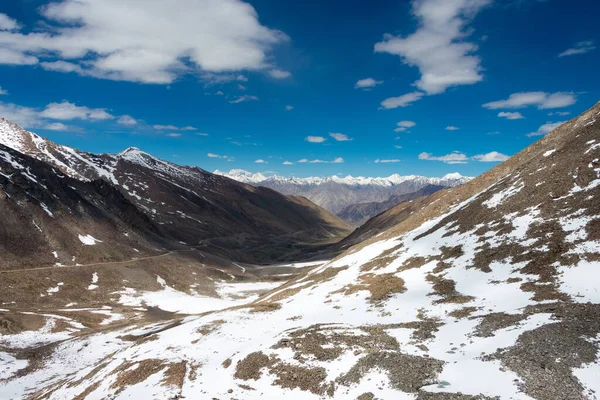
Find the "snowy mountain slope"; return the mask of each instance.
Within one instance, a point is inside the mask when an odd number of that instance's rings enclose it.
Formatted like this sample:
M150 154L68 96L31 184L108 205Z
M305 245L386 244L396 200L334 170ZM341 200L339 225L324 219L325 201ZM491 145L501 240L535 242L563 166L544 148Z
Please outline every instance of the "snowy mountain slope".
M184 398L395 399L598 399L600 367L600 201L600 104L565 124L498 167L460 187L435 194L421 201L423 206L391 228L354 247L332 261L294 279L246 306L188 318L178 325L132 342L118 339L119 332L103 333L64 342L40 365L27 374L0 382L0 391L18 397L26 393L48 398L126 398L135 394L158 398ZM85 346L86 359L77 356Z
M254 174L243 170L232 170L228 172L217 171L214 174L222 175L238 181L258 186L268 187L284 194L300 195L305 197L322 207L339 216L346 207L357 204L388 201L392 197L416 192L429 185L433 185L446 188L461 185L472 179L471 177L464 177L457 173L449 174L441 178L431 178L413 175L405 176L395 174L386 178L356 177L349 176L343 177L334 176L328 177L314 177L302 178L275 176L267 177L259 173ZM369 218L377 214L369 214Z

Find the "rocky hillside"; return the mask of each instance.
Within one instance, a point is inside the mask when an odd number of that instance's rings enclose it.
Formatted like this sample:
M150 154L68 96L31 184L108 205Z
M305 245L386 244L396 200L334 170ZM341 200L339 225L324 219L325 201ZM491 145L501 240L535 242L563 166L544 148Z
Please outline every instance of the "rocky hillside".
M118 330L72 338L49 350L49 354L19 374L20 358L10 359L0 391L15 397L27 395L37 398L125 398L142 393L147 397L245 399L274 398L307 399L516 399L597 399L600 392L600 273L600 103L582 115L566 123L509 160L463 186L419 199L419 207L408 214L406 202L379 217L397 218L394 226L347 250L343 255L294 279L244 306L191 317L167 328L148 328L126 337Z
M297 257L300 253L317 249L324 244L333 243L349 233L350 229L343 221L305 199L285 196L266 188L258 188L215 175L195 167L179 166L159 159L138 149L130 148L116 155L93 155L53 143L2 118L0 122L0 210L6 216L0 229L0 250L4 255L0 268L8 269L59 264L64 265L130 259L132 255L149 256L189 246L238 260L264 262L287 257ZM29 246L22 246L24 239Z
M447 187L436 185L428 185L417 191L405 194L391 196L388 200L381 202L375 202L355 204L348 206L338 214L339 217L353 226L359 226L363 224L373 217L401 203L416 199L420 197L427 196L438 191L446 188ZM380 227L384 229L386 227Z
M228 172L215 171L215 174L226 176L238 181L258 186L267 187L288 195L299 195L304 197L355 225L354 221L367 219L385 210L380 207L359 206L364 216L359 217L350 212L343 212L350 206L368 203L384 203L390 207L398 203L392 197L415 193L426 188L435 186L445 188L454 187L465 183L472 179L471 177L464 177L457 173L449 174L441 178L431 178L413 175L405 176L395 174L385 178L355 177L350 176L344 177L333 176L325 177L292 178L279 176L265 176L259 173L253 174L243 170L232 170Z

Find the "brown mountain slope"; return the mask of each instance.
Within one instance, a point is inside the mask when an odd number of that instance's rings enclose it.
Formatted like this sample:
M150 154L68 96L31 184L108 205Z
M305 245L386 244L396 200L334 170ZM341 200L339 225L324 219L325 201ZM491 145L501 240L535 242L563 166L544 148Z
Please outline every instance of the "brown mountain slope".
M290 198L269 189L252 187L221 176L214 175L198 168L181 166L161 160L132 147L117 155L95 155L58 145L5 120L0 120L0 144L7 156L0 160L1 188L7 185L20 194L18 199L5 196L0 203L10 216L3 225L3 243L12 243L14 255L6 258L2 268L16 268L20 261L24 266L61 264L73 266L86 248L86 257L81 262L130 260L132 254L146 256L187 246L209 251L226 258L252 262L265 262L288 257L301 257L305 251L315 251L346 236L352 229L343 221L304 199ZM52 221L58 228L35 233L29 222L33 216ZM126 230L122 226L129 217L145 222ZM99 239L93 247L79 240L79 234ZM88 215L95 215L104 226L86 225ZM83 201L82 193L89 207L77 214L77 209ZM32 245L19 248L18 243L27 236ZM120 240L125 233L135 235L136 241ZM41 201L24 201L32 196L45 199Z

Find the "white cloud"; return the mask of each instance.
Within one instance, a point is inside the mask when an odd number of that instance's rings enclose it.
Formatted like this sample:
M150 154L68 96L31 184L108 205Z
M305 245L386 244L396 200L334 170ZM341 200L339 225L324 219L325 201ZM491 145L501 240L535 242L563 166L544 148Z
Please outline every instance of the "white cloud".
M10 49L0 47L0 64L13 65L34 65L39 62L38 58L24 54L21 52Z
M256 96L252 95L242 95L244 96L240 96L233 100L229 101L229 103L236 104L241 103L247 101L255 101L260 99Z
M262 159L258 159L254 161L255 163L260 164L267 164L268 162Z
M331 161L321 159L317 159L309 160L305 158L297 161L299 163L331 163L333 164L344 163L344 159L342 157L338 157ZM294 163L289 162L285 161L287 162L284 162L285 165L290 165Z
M502 117L507 119L510 120L522 119L525 117L519 112L500 112L498 115L498 117Z
M340 163L344 163L344 159L342 157L338 157L336 158L331 162L335 164Z
M503 154L496 151L494 151L487 153L473 156L472 159L482 162L501 162L505 161L511 157L508 156Z
M377 159L376 158L375 163L397 163L401 162L401 160L397 159Z
M560 53L557 57L562 57L575 55L584 54L596 49L595 42L592 40L585 41L581 41L576 43L570 48Z
M561 112L562 111L558 111L554 112L551 112L547 115L551 116L555 115L562 116L566 116L571 114L571 113L567 111Z
M294 106L288 105L286 107L285 105L285 110L288 111L290 111L294 109Z
M180 129L176 126L172 125L153 125L153 128L157 130L178 130Z
M329 163L329 161L322 160L320 159L316 159L308 161L310 163Z
M122 125L132 126L137 124L139 122L132 117L128 115L122 115L116 122Z
M32 108L22 106L10 103L6 103L0 102L0 116L21 126L25 128L32 128L41 126L42 120L39 115L38 111Z
M409 128L416 126L416 123L412 121L405 120L403 121L399 121L397 124L398 127L394 129L394 132L403 132L407 130Z
M443 156L434 156L430 153L424 152L420 153L418 157L421 160L425 160L440 161L449 164L464 164L468 162L468 157L463 153L459 151L455 151L451 153Z
M52 123L45 125L44 128L45 129L56 131L66 131L70 129L69 126L66 125L61 123Z
M7 95L8 93L8 91L7 91L1 87L0 88L0 95Z
M288 71L286 71L278 69L273 69L269 71L269 74L272 78L277 79L285 79L290 77L293 75Z
M168 137L180 137L183 135L180 133L169 133L165 135Z
M577 100L573 92L558 92L554 93L540 92L520 92L511 94L508 99L491 102L483 105L484 108L493 109L516 109L531 106L535 106L539 109L549 109L566 107L575 104Z
M411 92L401 96L388 98L381 102L381 106L385 109L392 109L400 107L405 107L410 106L413 102L417 101L423 97L425 93L419 92Z
M307 141L311 143L321 143L327 140L326 139L326 138L319 136L308 136L304 139Z
M247 90L247 87L243 85L239 84L237 85L238 89L246 91L244 90Z
M17 21L2 13L0 13L0 31L9 31L16 30L20 29L20 25L17 22Z
M210 135L209 134L201 132L195 132L195 135L197 136L201 136L205 137Z
M559 122L551 123L553 122L548 122L540 126L537 131L526 134L526 136L532 137L533 136L542 136L547 134L564 123L566 121L561 121L563 122Z
M383 81L378 81L372 78L366 78L360 80L355 83L354 88L359 89L365 89L372 88L378 85L383 84Z
M354 139L348 137L347 135L340 133L331 133L330 131L329 136L333 138L337 141L350 141Z
M445 128L445 130L450 131L455 131L461 129L455 126L450 125Z
M225 159L229 161L232 161L236 158L225 155L221 155L213 153L209 153L206 155L210 158L212 158Z
M41 117L58 120L71 120L75 119L90 120L101 120L114 119L115 117L110 114L104 108L97 108L93 109L83 106L77 106L76 104L64 101L61 103L49 103L46 107L40 114Z
M298 163L307 163L308 161L308 159L302 159L298 160Z
M260 24L256 10L250 5L240 0L179 0L176 7L162 0L147 0L143 2L136 0L66 0L59 2L52 2L40 9L45 20L38 21L36 30L25 33L15 32L19 28L18 23L1 14L0 29L5 30L0 41L0 62L15 64L36 64L39 56L46 64L66 60L79 68L70 67L71 72L106 79L165 84L173 82L178 76L198 70L215 73L249 70L274 69L268 55L274 46L289 39L283 32L270 29ZM68 65L45 64L44 68L65 71Z
M406 37L394 36L386 33L383 41L375 44L375 52L384 52L400 56L404 64L418 67L422 77L413 84L430 95L444 92L448 87L475 84L483 79L480 58L474 54L477 49L476 44L464 40L472 32L467 27L468 22L485 6L493 0L413 0L412 13L419 21L419 26L416 32Z
M283 162L283 165L292 165L295 163L286 160L286 161Z
M394 148L398 149L402 149L404 147L399 145L394 145Z
M197 130L197 128L192 126L187 126L180 128L180 130L185 131L193 131Z

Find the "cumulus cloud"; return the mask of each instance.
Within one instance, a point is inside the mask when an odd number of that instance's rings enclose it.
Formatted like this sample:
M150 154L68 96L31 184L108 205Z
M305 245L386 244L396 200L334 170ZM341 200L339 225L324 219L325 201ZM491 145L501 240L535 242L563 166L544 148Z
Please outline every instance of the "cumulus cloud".
M475 160L482 162L501 162L505 161L510 158L510 157L504 154L500 153L496 151L494 151L487 153L473 156L472 159Z
M201 136L205 137L210 135L209 134L202 132L195 132L197 133L193 133L197 136Z
M51 123L44 126L44 130L45 129L56 131L66 131L70 129L70 127L62 123L57 123L59 122L55 123Z
M285 79L290 77L293 75L288 71L287 71L279 69L273 69L268 72L271 77L275 79Z
M107 79L162 84L169 84L183 74L200 70L212 73L227 73L244 70L275 70L269 56L273 46L289 40L284 33L261 25L256 10L249 4L240 0L179 0L176 7L162 0L147 0L143 2L136 0L66 0L59 2L52 2L40 9L43 19L37 25L39 29L25 33L19 32L20 24L0 13L0 30L4 30L0 43L0 63L11 64L37 64L42 59L44 68Z
M558 92L554 93L540 92L521 92L511 94L508 99L490 102L483 105L484 108L493 109L513 109L524 108L530 106L535 106L539 109L550 109L567 107L576 103L577 100L575 94L571 92Z
M501 153L494 151L484 154L474 155L476 156L469 157L461 151L455 151L451 153L443 156L434 156L430 153L424 152L419 154L418 159L423 160L440 161L449 164L466 164L469 160L473 160L483 162L501 162L506 160L510 157Z
M132 126L137 124L138 123L137 120L132 117L128 115L122 115L116 122L122 125Z
M344 163L344 159L342 157L338 157L331 161L320 159L316 159L310 160L305 158L297 161L299 163L332 163L336 164L340 163ZM286 165L290 165L294 163L289 162L285 161L289 164L283 163Z
M562 57L575 55L584 54L596 49L595 42L592 40L588 40L582 41L576 43L570 48L560 53L557 57Z
M177 138L175 137L180 137L183 135L180 133L169 133L165 135L168 137L172 137Z
M548 122L540 126L537 131L526 134L526 136L530 137L535 136L541 136L545 135L549 133L564 123L566 121L561 121L563 122Z
M475 84L483 79L480 58L476 55L477 45L465 40L472 31L466 27L470 21L482 8L491 3L492 0L414 0L412 4L412 13L419 23L416 32L406 37L397 36L386 34L383 41L375 44L375 52L382 52L400 56L404 64L417 67L421 74L420 79L415 82L415 86L429 94L443 93L448 88L454 86Z
M311 143L321 143L327 140L326 139L326 138L319 136L308 136L304 139L307 141Z
M178 130L180 129L176 126L172 125L153 125L153 128L157 130Z
M268 164L268 162L263 159L258 159L254 161L254 163L261 164Z
M294 106L288 105L286 107L285 105L285 110L288 111L290 111L294 109Z
M225 155L221 155L213 153L209 153L206 155L210 158L226 159L230 161L234 160L234 157L232 157Z
M498 115L498 117L507 118L505 119L511 120L522 119L525 117L519 112L500 112Z
M229 101L229 103L236 104L241 103L247 101L256 101L260 99L256 96L252 95L242 95L244 96L240 96L233 100Z
M463 153L459 151L455 151L451 153L443 156L434 156L430 153L424 152L420 153L418 157L420 160L424 160L439 161L449 164L464 164L468 162L468 157Z
M348 137L347 135L340 133L329 133L329 136L333 138L337 141L350 141L354 139Z
M445 130L450 131L455 131L461 129L455 126L450 125L445 128Z
M101 120L114 119L115 117L110 114L103 108L89 108L85 106L77 106L76 104L66 101L59 103L49 103L46 107L40 114L41 117L58 120L71 120L75 119L88 120Z
M571 114L571 113L567 111L561 112L562 111L558 111L554 112L551 112L547 114L550 116L556 115L561 116L566 116Z
M0 102L0 115L8 120L18 124L19 125L26 128L32 128L41 126L43 122L39 115L39 111L32 108L10 103L6 103Z
M398 149L402 149L404 147L400 145L394 145L394 148Z
M383 81L378 81L372 78L367 78L359 80L355 83L354 88L357 89L369 89L381 84L383 84Z
M20 29L20 27L19 23L15 20L6 15L7 14L0 13L0 31L11 31Z
M381 102L382 108L387 109L392 109L400 107L405 107L409 106L414 102L420 100L425 94L421 92L411 92L401 96L388 98Z
M287 161L285 161L281 164L286 165L292 165L295 163L285 160Z
M375 163L397 163L401 162L401 160L397 159L377 159L376 158Z
M397 128L394 129L394 132L403 132L408 130L406 129L416 126L416 123L412 121L404 120L403 121L399 121L397 124Z

